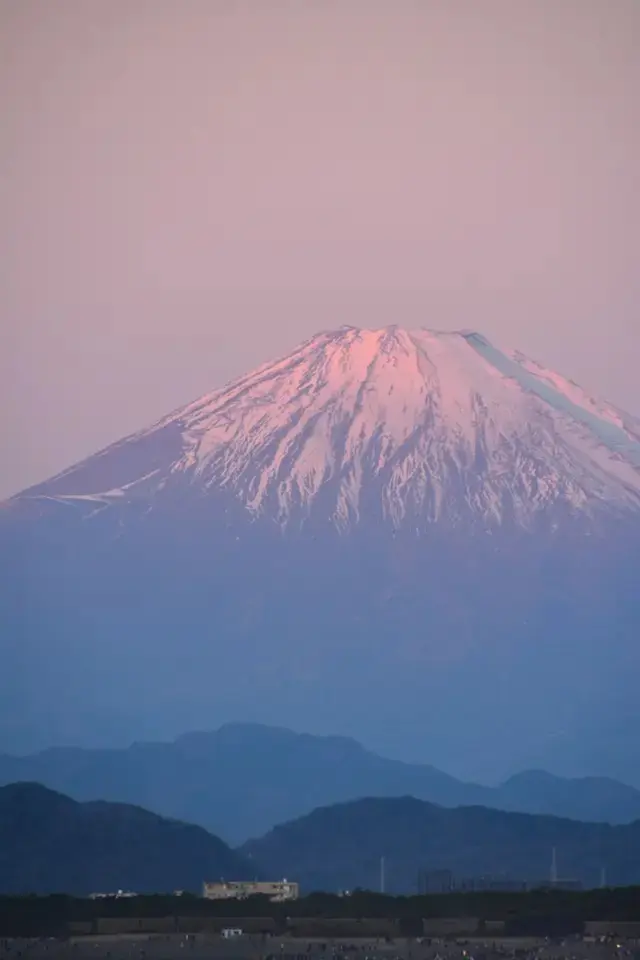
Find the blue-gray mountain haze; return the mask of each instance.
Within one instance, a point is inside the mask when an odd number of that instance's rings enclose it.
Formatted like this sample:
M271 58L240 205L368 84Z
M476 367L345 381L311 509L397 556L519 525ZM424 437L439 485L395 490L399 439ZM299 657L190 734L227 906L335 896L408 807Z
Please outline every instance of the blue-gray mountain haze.
M251 724L230 724L214 732L185 734L172 743L138 743L121 750L58 748L24 757L0 756L0 785L21 781L36 781L81 801L105 800L139 805L162 815L198 824L234 845L263 834L277 825L310 813L316 808L366 797L400 797L409 795L448 807L479 805L505 810L616 824L640 820L640 791L607 778L562 779L540 771L524 771L495 788L460 781L431 766L407 764L375 755L350 738L313 736Z

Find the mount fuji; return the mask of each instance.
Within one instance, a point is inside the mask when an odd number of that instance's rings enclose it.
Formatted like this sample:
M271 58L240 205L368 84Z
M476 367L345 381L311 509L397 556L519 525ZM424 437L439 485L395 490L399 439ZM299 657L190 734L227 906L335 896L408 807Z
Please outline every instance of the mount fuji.
M640 714L636 686L640 655L640 420L593 398L572 382L514 351L499 350L478 333L347 327L315 336L285 358L263 366L1 505L0 556L6 575L1 599L0 748L29 749L65 742L92 744L161 737L240 719L348 733L381 750L436 764L468 778L499 778L519 768L544 766L564 775L606 774L640 784Z

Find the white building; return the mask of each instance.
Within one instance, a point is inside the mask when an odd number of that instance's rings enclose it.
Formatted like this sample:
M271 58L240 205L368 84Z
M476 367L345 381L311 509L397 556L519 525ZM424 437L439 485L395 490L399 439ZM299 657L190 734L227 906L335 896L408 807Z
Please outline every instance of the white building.
M204 882L203 887L203 898L215 900L236 899L245 899L252 896L267 896L271 901L278 902L299 899L299 884L284 879L280 881L240 881L218 882Z

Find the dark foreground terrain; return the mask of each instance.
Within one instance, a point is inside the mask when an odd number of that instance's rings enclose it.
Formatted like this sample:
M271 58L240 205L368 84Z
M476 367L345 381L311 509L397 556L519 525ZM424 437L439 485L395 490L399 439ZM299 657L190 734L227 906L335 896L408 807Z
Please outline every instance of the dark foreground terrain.
M375 939L341 940L324 940L293 938L240 937L234 940L202 935L177 935L131 935L76 938L65 941L53 940L31 941L24 940L0 941L0 960L14 960L19 957L41 960L104 958L111 960L187 960L204 960L209 957L218 960L475 960L500 960L510 958L521 960L604 960L640 957L640 947L627 941L594 943L578 938L562 941L551 941L541 938L474 938L456 941L404 939L390 941Z
M64 897L0 897L0 940L31 940L30 950L49 948L53 951L57 941L79 950L82 945L116 943L184 944L180 950L202 941L222 952L255 946L262 958L281 951L280 944L401 944L428 945L427 940L469 940L512 944L531 938L537 942L640 941L640 892L638 888L580 891L542 890L525 893L458 893L396 898L363 891L345 897L317 894L291 902L273 903L265 897L253 897L243 901L212 901L190 896L87 899ZM228 929L241 929L244 935L236 940L224 940L220 934Z

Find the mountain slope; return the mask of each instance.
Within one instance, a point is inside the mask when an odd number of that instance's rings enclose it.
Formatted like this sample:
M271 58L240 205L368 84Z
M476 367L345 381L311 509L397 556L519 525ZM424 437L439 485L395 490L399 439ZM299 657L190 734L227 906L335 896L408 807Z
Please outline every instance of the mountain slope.
M634 681L638 668L640 517L639 422L520 355L498 351L477 335L349 328L315 337L289 356L236 381L6 503L0 514L0 561L7 580L0 601L3 670L0 676L0 747L20 752L56 743L115 744L215 726L235 717L287 726L294 717L315 733L337 728L389 753L436 763L471 779L497 779L516 769L540 767L566 775L603 774L638 784L640 716Z
M394 799L367 799L318 809L305 817L277 827L264 837L248 842L242 849L245 854L269 864L270 869L280 875L295 876L305 890L379 889L381 856L385 858L385 889L390 893L414 893L419 872L451 870L456 881L487 879L540 883L548 880L553 846L557 851L560 877L580 881L586 886L598 886L603 864L611 885L631 885L640 882L640 822L622 826L582 823L557 818L504 812L478 807L447 809L407 797Z
M545 814L583 821L604 821L614 824L640 820L640 813L637 802L640 797L640 791L606 777L589 777L569 779L554 776L544 771L524 771L510 778L497 789L498 802L487 804L507 810Z
M171 892L179 888L200 893L204 879L252 875L255 869L217 838L198 827L160 817L138 807L106 802L79 803L36 783L15 783L0 788L0 894L67 893L85 896L93 892L115 892L121 889L137 892Z
M314 808L369 796L388 797L409 795L447 806L480 804L506 810L552 814L583 820L625 822L640 818L640 792L616 782L597 778L565 780L540 772L522 773L496 788L464 783L432 767L407 764L378 756L351 739L339 737L317 737L249 724L233 724L214 732L183 735L172 743L139 743L125 750L56 749L25 757L0 756L0 783L32 779L84 801L98 798L133 803L167 816L199 824L231 843L240 843L281 823L311 812Z
M455 522L468 515L489 525L503 522L508 509L523 523L553 507L594 512L603 498L621 507L640 509L640 423L609 405L597 403L576 386L517 353L499 352L478 334L404 330L395 327L374 331L346 328L314 337L291 355L190 404L151 427L22 495L76 504L88 501L96 506L145 498L184 477L203 488L230 488L250 513L266 513L281 522L303 518L317 506L339 526L353 522L375 505L367 501L367 485L375 482L376 509L391 524Z

